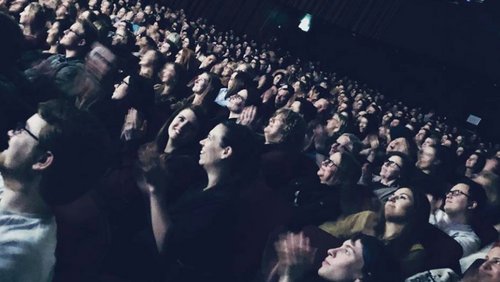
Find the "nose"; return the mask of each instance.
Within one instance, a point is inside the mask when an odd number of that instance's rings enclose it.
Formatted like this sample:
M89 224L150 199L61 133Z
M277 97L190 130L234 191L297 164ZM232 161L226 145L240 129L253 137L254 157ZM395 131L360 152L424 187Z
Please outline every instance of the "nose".
M15 134L14 130L9 130L7 133L8 137L13 137Z
M207 139L204 139L200 140L199 144L200 142L200 145L204 146L203 145L205 144L206 140Z

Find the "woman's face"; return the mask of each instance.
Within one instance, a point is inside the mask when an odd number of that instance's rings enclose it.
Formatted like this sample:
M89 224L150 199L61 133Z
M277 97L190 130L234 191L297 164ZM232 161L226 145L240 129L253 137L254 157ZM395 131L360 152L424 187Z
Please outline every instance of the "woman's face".
M341 163L341 154L342 153L339 152L332 154L329 158L322 162L317 174L319 178L321 183L330 186L336 184L338 181L338 169Z
M33 16L32 17L31 5L29 5L24 8L24 9L20 14L20 18L19 23L25 25L23 24L28 25L31 23Z
M194 112L190 109L184 109L176 115L170 124L168 128L168 132L169 138L177 143L181 142L188 142L192 140L195 136L197 132L198 128L198 121Z
M217 165L223 159L225 154L227 154L226 149L221 146L222 142L222 139L225 135L227 129L223 124L219 124L211 130L206 138L200 141L200 145L202 145L201 149L200 154L199 164L203 166L208 166Z
M417 168L421 169L422 170L427 170L432 168L436 159L436 151L434 147L430 146L426 147L424 147L419 151L418 155L418 159L416 164Z
M162 71L161 81L164 83L169 83L174 81L176 76L176 74L175 69L173 64L166 64Z
M193 93L197 94L198 95L205 93L209 86L209 81L210 79L208 74L206 73L202 73L204 74L199 75L195 81L195 82L192 88Z
M410 214L410 210L414 204L414 198L413 194L411 190L407 188L401 188L397 190L391 195L385 205L384 210L386 220L390 221L399 220L406 220L408 215Z

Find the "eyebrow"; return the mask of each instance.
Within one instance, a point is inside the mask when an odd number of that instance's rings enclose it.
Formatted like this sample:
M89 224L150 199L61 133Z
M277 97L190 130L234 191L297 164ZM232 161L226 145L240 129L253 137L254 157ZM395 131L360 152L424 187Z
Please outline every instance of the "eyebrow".
M408 198L412 198L411 197L409 194L405 193L401 193L396 196L399 196L404 195L408 197ZM395 195L396 195L396 194L395 193Z

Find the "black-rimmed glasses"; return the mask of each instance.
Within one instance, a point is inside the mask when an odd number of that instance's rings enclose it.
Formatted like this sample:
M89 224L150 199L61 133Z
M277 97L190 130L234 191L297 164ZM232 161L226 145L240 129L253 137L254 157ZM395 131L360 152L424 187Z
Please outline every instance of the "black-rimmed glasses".
M390 160L386 160L384 163L385 165L399 168L400 170L401 168L401 166L395 162Z
M24 131L34 139L37 141L39 141L39 139L36 135L26 128L26 123L24 122L18 122L14 130L15 133L17 134L23 131Z
M450 195L454 197L461 195L463 195L467 197L468 199L470 196L468 194L463 192L459 190L451 190L449 191L448 191L446 195Z

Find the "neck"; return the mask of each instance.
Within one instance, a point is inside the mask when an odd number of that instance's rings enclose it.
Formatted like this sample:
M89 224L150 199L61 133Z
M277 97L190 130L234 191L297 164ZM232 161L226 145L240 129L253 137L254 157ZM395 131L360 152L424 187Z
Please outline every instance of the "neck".
M48 51L49 53L54 54L58 53L58 45L56 44L52 45L51 45Z
M15 213L41 215L43 216L52 214L52 213L49 207L44 201L38 191L39 190L38 181L34 181L30 183L23 183L19 181L6 178L4 180L6 190L5 188L0 203L0 209Z
M194 105L202 105L203 101L205 95L203 94L197 94L195 93L194 99L192 103Z
M68 58L72 58L78 56L78 51L76 50L68 50L68 48L65 52L65 57Z
M168 153L167 154L172 152L176 149L174 143L173 145L173 141L169 138L167 142L166 146L164 150L164 153Z
M148 78L152 78L153 72L152 74L152 69L148 67L141 66L139 74L144 77Z
M464 213L450 214L447 213L449 219L451 223L460 224L464 224L464 225L468 224L467 216Z
M430 175L432 172L432 170L430 169L421 169L421 171L425 174Z
M392 222L386 222L385 225L385 229L383 239L388 240L393 239L393 238L398 236L402 231L404 227L404 225Z
M239 113L230 112L229 114L229 118L227 119L237 119L239 118L241 114Z
M465 176L467 177L471 177L473 175L472 170L471 168L466 168L465 172Z
M29 25L23 25L23 34L26 35L35 36L35 34L32 29Z
M380 182L385 185L388 186L389 186L395 182L395 179L388 179L384 177L381 177L381 181Z
M211 188L222 182L222 181L224 178L222 171L222 168L218 167L211 167L207 168L207 166L205 169L207 173L208 181L206 188L204 190L210 189Z

